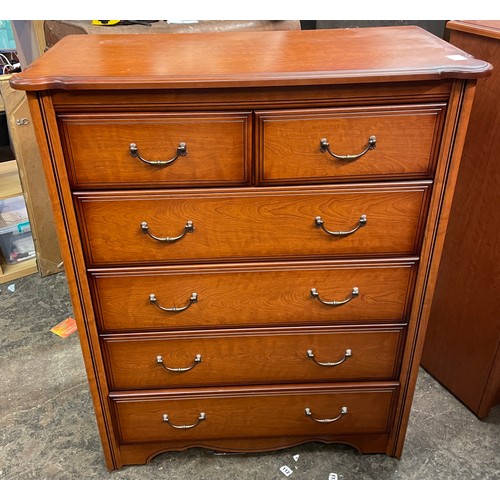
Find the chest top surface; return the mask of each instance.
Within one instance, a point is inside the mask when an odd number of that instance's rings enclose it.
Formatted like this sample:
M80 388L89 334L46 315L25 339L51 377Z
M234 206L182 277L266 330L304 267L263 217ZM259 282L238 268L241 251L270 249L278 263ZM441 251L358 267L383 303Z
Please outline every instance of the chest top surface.
M477 78L489 75L492 69L491 64L477 59L422 29L414 26L353 29L259 32L249 32L130 35L75 35L65 37L21 73L14 75L10 81L14 88L30 91L57 89L67 90L220 88L259 87L436 80L450 78Z

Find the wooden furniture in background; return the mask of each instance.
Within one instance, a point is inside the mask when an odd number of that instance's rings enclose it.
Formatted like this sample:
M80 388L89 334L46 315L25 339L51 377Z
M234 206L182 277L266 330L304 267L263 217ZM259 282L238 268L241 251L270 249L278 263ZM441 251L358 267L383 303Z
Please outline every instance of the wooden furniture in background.
M95 25L89 20L46 20L42 22L47 48L51 47L66 36L80 34L84 35L89 34L160 34L183 33L214 32L241 31L269 31L300 30L301 26L299 20L201 20L196 22L168 21L161 20L150 22L150 26L143 24L122 24L106 26Z
M311 441L348 443L362 452L401 456L433 290L476 79L488 75L491 67L416 27L378 29L145 35L66 36L23 73L11 79L13 87L27 91L46 170L106 462L110 469L148 461L161 452L198 446L227 451L272 450ZM136 54L141 54L141 72L131 71Z
M476 96L468 130L437 283L422 360L423 367L454 394L480 418L486 417L493 405L500 403L500 232L500 214L496 207L500 193L500 21L451 21L447 26L451 31L451 42L474 56L491 62L496 69L490 78L478 82Z
M5 108L12 148L14 153L19 176L28 212L33 239L35 244L36 258L36 265L41 276L47 276L63 270L62 261L54 219L43 168L30 111L25 92L11 88L9 84L9 79L0 80L0 92Z

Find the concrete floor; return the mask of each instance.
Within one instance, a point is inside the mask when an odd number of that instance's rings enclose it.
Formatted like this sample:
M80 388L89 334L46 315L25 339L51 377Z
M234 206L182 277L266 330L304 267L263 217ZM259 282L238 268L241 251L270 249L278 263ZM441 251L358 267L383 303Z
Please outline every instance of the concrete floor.
M0 371L2 379L0 397L1 446L0 451L0 479L9 480L76 479L95 480L120 479L163 480L325 480L334 472L340 480L500 479L500 406L495 407L488 418L481 421L425 372L420 373L403 456L400 460L381 455L360 455L350 447L339 445L308 444L281 451L258 454L221 454L201 449L161 454L146 466L129 466L111 473L105 468L77 334L64 339L50 332L52 327L72 314L65 275L59 274L44 278L34 275L15 281L15 291L9 291L6 284L0 285ZM288 478L279 469L286 464L293 472Z

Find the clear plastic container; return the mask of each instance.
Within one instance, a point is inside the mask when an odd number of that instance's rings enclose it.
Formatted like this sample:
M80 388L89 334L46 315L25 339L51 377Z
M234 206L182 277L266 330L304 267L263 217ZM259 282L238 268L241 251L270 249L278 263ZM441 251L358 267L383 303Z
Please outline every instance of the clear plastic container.
M32 236L31 229L23 196L18 196L0 201L0 248L5 260L9 264L14 264L25 260L34 258L36 255Z

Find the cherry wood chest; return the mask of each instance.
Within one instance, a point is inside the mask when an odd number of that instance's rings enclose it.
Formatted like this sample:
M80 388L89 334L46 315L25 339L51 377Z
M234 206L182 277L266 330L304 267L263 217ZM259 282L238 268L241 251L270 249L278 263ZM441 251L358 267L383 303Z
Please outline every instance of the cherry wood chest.
M106 463L110 469L147 462L161 452L198 447L234 452L273 450L312 441L350 444L363 453L384 453L398 457L402 452L427 321L476 80L489 74L492 67L414 26L340 30L66 37L10 83L28 93L46 171Z
M500 403L500 309L499 292L500 287L499 240L500 215L494 207L500 192L500 173L498 160L500 153L500 74L496 68L491 78L479 80L465 144L437 283L422 358L423 367L446 387L481 419L487 417L492 406ZM477 57L485 58L497 68L500 63L500 21L471 21L449 21L452 43ZM454 292L450 301L450 291Z

